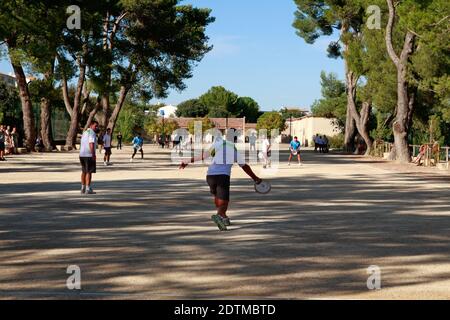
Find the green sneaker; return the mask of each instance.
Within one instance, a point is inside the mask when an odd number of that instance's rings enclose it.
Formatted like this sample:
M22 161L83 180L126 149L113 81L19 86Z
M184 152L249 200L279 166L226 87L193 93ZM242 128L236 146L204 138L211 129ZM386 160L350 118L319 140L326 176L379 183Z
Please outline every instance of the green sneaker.
M212 215L211 218L213 222L217 225L220 231L226 231L227 229L227 228L224 222L220 216L218 215Z
M225 226L231 226L231 223L230 218L226 217L228 218L223 218L222 216L223 223L224 221Z

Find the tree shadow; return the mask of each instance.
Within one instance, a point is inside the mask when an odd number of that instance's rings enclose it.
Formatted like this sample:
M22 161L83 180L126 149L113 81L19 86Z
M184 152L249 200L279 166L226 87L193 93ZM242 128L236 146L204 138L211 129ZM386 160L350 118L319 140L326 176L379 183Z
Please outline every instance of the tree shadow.
M383 273L383 287L394 288L415 285L429 286L450 279L449 269L431 271L432 265L449 265L450 225L449 185L431 188L402 174L387 173L374 179L372 175L361 173L333 179L323 175L272 178L272 192L266 196L253 193L251 181L233 178L230 214L233 224L228 232L219 232L208 217L215 211L204 179L126 180L102 181L95 196L81 196L76 183L56 182L34 183L9 183L6 189L1 186L0 211L0 298L130 298L134 297L157 298L238 298L255 297L298 298L366 293L367 267L378 264ZM79 265L82 271L82 293L72 293L65 288L67 265ZM427 272L416 275L423 267Z

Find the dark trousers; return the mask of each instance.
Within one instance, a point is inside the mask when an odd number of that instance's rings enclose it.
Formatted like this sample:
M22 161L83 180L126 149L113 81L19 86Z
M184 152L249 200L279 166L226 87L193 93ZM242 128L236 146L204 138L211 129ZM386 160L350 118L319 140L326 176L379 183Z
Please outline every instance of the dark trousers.
M120 149L121 151L122 147L122 141L120 140L118 140L117 149Z
M138 149L134 148L134 152L132 156L133 159L136 154L137 153ZM139 150L141 153L141 157L143 160L144 154L143 153L143 149L142 148L140 149Z

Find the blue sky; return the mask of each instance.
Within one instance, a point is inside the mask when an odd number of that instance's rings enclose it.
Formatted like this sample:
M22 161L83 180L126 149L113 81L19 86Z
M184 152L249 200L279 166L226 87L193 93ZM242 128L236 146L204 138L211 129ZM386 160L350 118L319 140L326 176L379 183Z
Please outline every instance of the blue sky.
M296 7L293 0L186 0L185 3L190 3L198 7L211 8L216 21L208 27L207 33L214 48L195 68L191 79L186 80L187 89L182 92L171 91L168 97L160 102L175 105L182 101L200 96L212 86L221 85L241 96L249 96L255 99L263 111L277 110L285 106L309 108L314 100L320 98L320 71L336 72L343 80L343 65L342 60L329 59L326 55L326 48L331 38L321 38L313 45L309 45L296 35L292 24ZM0 72L8 73L12 71L8 61L2 60L0 64Z
M294 0L187 0L186 3L191 3L196 6L211 8L216 21L208 27L207 33L214 48L195 69L193 78L186 81L188 88L181 93L173 92L163 102L175 104L187 99L197 97L214 85L221 85L241 96L250 96L260 104L262 110L278 109L284 106L310 107L314 100L320 98L320 70L337 73L343 80L344 68L342 61L328 58L325 51L331 38L321 38L313 45L309 45L296 35L292 25L296 8Z

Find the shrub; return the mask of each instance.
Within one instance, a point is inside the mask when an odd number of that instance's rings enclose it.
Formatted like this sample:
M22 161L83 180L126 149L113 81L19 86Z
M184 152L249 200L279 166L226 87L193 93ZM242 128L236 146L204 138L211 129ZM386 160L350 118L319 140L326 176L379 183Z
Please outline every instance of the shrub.
M339 134L328 138L330 148L335 149L343 149L344 145L344 135L343 133L339 133Z

